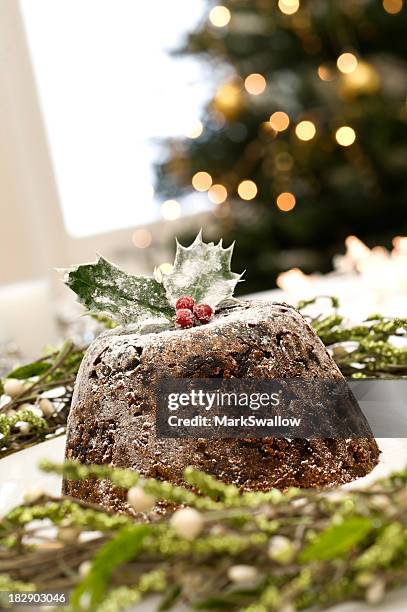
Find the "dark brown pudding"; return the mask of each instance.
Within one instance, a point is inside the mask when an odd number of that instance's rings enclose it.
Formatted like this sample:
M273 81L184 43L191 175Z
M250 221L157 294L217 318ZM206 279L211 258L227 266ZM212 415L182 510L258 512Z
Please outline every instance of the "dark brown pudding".
M374 438L332 439L299 439L267 438L250 440L230 439L158 439L155 432L155 382L160 378L240 378L277 379L293 377L307 379L323 378L341 380L343 376L326 349L306 320L291 305L254 301L238 303L233 307L220 311L208 325L182 330L174 330L140 334L128 327L111 330L95 340L85 355L77 380L68 425L66 457L87 464L109 464L136 470L144 476L158 478L181 484L184 467L191 465L214 475L225 482L236 484L244 490L265 490L275 487L324 487L342 484L369 473L377 463L380 452ZM89 480L79 482L63 481L63 493L119 511L129 511L124 492L112 488L109 483Z

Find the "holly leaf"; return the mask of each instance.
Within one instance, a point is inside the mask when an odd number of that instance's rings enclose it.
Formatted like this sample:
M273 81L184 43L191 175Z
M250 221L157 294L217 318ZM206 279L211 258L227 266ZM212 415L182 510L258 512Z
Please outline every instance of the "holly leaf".
M202 231L200 231L193 243L187 248L177 242L177 247L174 265L171 272L162 275L162 281L169 303L174 306L178 298L184 294L192 296L196 301L208 304L213 308L232 296L235 288L242 275L231 272L231 261L233 250L233 245L225 249L222 246L222 240L218 244L210 243L204 243L202 239Z
M164 287L153 278L131 275L123 271L102 257L94 263L80 265L67 270L64 281L77 295L80 301L89 311L100 313L109 317L120 324L137 323L151 319L169 319L173 315L173 311L167 299Z
M347 518L341 523L332 525L315 538L303 551L300 556L300 561L304 563L311 561L322 561L332 559L341 556L349 551L358 543L365 538L368 533L372 530L373 526L369 518L361 516L355 516Z

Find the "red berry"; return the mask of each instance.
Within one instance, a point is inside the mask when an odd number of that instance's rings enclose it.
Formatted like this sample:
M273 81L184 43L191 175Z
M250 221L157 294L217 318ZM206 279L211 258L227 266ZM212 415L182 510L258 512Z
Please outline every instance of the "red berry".
M187 309L191 311L192 311L195 305L195 301L193 297L187 295L183 295L178 298L178 299L175 306L176 310L183 309Z
M213 315L213 310L209 305L205 304L199 304L195 306L194 307L193 312L196 318L202 323L208 323L211 319Z
M181 328L189 328L193 326L194 324L194 316L191 310L185 308L181 308L176 311L176 324Z

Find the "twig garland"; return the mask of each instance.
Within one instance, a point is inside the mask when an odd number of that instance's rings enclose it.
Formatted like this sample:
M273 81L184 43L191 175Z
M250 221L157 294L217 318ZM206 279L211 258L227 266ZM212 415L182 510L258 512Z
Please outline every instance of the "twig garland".
M69 498L56 499L45 496L14 509L3 520L0 526L0 584L8 582L16 590L24 590L25 586L51 589L72 588L71 608L75 610L97 610L101 612L117 612L155 592L161 593L161 610L168 609L178 600L197 609L260 612L285 609L299 610L314 606L322 610L337 602L357 598L377 603L388 589L403 583L407 580L407 498L406 493L407 469L375 483L368 488L345 493L295 489L280 491L242 493L232 485L226 485L210 476L188 467L184 478L195 490L152 480L142 481L135 472L103 466L84 466L69 462L61 466L46 461L42 468L72 479L103 478L127 490L137 484L160 500L169 501L194 508L200 521L200 530L194 538L184 537L185 526L173 520L176 513L149 523L141 513L139 522L127 515L112 515L100 508ZM42 520L55 526L54 534L40 540ZM92 532L92 540L85 542L80 533ZM67 528L74 536L69 540L63 535Z
M83 357L85 349L74 346L72 342L66 341L60 350L49 353L31 363L12 371L0 384L0 393L7 389L8 380L20 382L21 390L0 406L0 458L56 436L64 433L72 397L73 388L79 366ZM47 399L48 412L41 410L41 404ZM41 375L35 375L40 371Z
M322 341L327 346L341 371L345 377L356 378L407 378L407 323L407 318L398 318L386 317L380 314L373 314L360 324L352 326L339 312L339 303L337 299L329 296L323 296L330 301L334 311L329 315L306 316L307 307L316 303L322 296L310 300L299 302L298 309L307 317ZM395 338L405 340L400 347L394 342Z

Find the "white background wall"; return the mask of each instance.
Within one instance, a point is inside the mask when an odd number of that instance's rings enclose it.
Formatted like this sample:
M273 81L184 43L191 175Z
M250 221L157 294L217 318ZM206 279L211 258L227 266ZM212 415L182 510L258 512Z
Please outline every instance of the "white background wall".
M44 132L37 100L34 82L18 11L18 4L13 0L3 0L0 4L0 194L0 284L42 275L47 266L59 252L62 256L60 241L64 231Z

